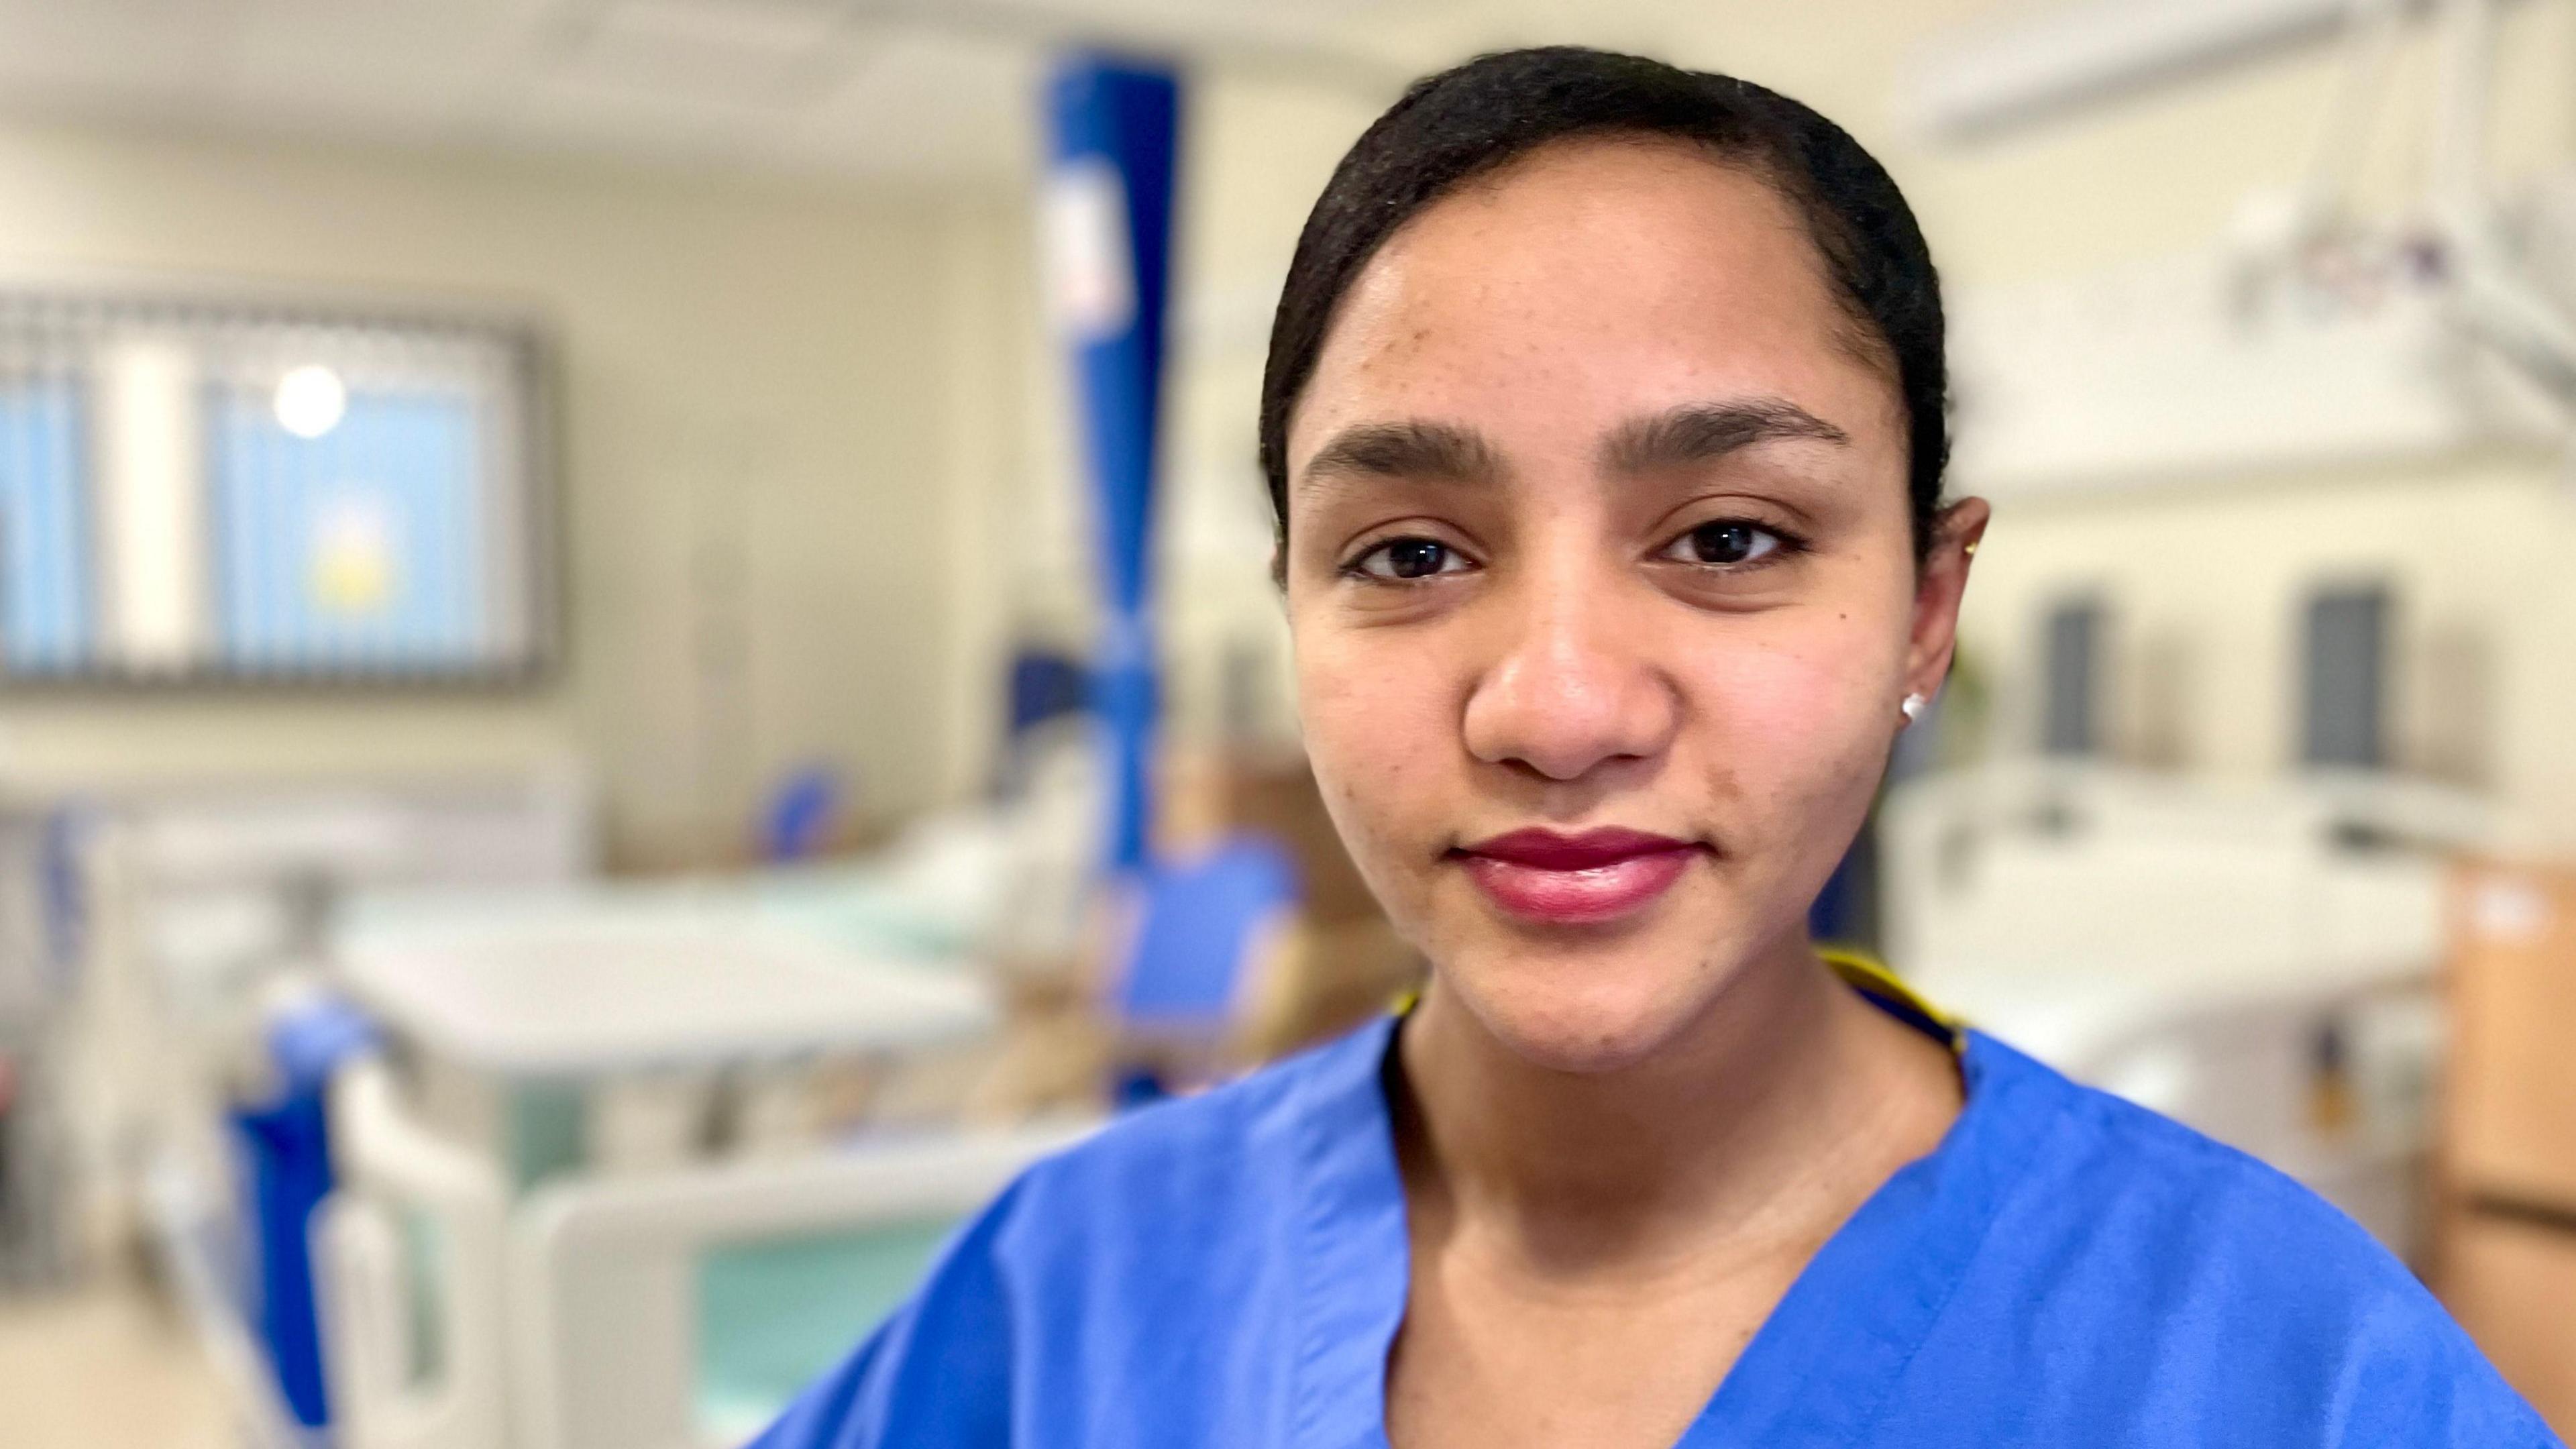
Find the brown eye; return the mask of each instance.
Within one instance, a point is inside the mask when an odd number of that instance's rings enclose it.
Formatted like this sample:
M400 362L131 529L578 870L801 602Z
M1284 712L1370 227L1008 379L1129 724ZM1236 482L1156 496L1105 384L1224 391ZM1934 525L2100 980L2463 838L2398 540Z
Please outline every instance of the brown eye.
M1783 545L1779 536L1767 529L1742 520L1714 520L1687 531L1667 546L1662 556L1684 562L1723 567L1751 563L1771 555Z
M1464 558L1438 540L1414 537L1394 539L1372 548L1353 564L1354 571L1371 578L1385 580L1414 580L1457 571L1465 566Z

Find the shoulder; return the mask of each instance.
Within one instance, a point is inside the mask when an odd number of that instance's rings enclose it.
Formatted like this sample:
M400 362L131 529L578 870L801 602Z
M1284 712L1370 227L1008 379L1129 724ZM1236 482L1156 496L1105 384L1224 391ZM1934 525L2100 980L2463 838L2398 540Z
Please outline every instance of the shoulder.
M2289 1441L2539 1445L2554 1442L2414 1274L2346 1215L2278 1170L2153 1112L2074 1082L1990 1039L1978 1038L1974 1053L1995 1092L2024 1121L2024 1145L1956 1317L2028 1345L2044 1345L2052 1367L2106 1387L2124 1383L2145 1401L2165 1395L2177 1417L2235 1413L2241 1425L2272 1418ZM2323 1441L2312 1436L2319 1426L2339 1426Z
M2111 1256L2231 1263L2252 1289L2276 1288L2306 1298L2342 1299L2381 1294L2420 1297L2422 1290L2408 1271L2350 1218L2279 1170L2152 1111L2069 1079L2000 1043L1980 1037L1976 1048L1986 1071L2039 1125L2007 1218L2025 1229L2079 1231Z

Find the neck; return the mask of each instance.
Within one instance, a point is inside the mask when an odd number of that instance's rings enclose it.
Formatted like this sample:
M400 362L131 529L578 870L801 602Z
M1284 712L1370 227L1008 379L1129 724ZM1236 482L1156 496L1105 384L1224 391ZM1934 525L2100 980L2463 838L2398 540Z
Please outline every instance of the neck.
M1425 1225L1472 1225L1534 1272L1573 1276L1707 1259L1711 1246L1733 1242L1756 1254L1795 1239L1822 1239L1895 1169L1932 1148L1960 1106L1956 1069L1940 1047L1885 1016L1836 979L1801 937L1748 961L1689 1029L1644 1059L1608 1071L1573 1073L1534 1064L1514 1052L1437 980L1400 1039L1405 1088L1398 1125L1409 1198Z

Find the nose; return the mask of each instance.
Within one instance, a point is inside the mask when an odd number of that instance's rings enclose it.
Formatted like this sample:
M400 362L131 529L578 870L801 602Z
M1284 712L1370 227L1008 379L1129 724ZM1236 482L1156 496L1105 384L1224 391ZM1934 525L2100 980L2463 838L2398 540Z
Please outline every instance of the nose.
M1552 781L1572 781L1616 762L1657 758L1666 750L1679 723L1680 697L1673 678L1653 658L1648 600L1632 599L1612 570L1571 561L1522 571L1519 580L1485 599L1497 630L1495 652L1468 697L1463 723L1464 743L1475 759L1522 768Z

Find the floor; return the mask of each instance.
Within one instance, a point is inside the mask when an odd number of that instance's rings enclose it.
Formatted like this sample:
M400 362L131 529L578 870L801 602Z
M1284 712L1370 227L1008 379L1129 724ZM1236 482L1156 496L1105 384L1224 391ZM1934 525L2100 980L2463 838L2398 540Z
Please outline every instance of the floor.
M148 1446L152 1449L240 1449L219 1384L177 1313L163 1309L132 1279L112 1277L83 1288L0 1298L0 1423L0 1437L13 1449L99 1449L103 1446Z

